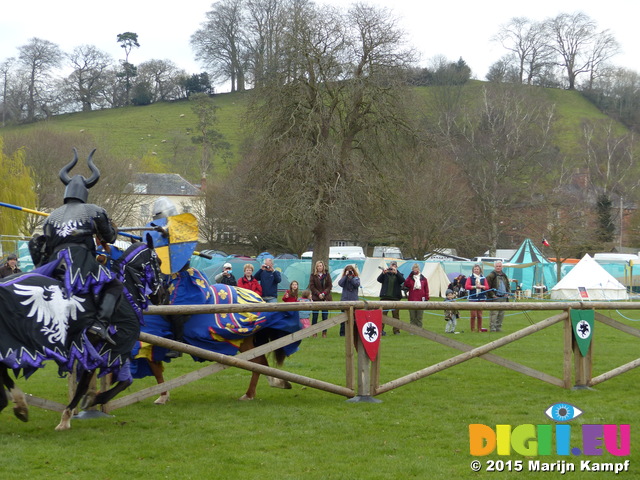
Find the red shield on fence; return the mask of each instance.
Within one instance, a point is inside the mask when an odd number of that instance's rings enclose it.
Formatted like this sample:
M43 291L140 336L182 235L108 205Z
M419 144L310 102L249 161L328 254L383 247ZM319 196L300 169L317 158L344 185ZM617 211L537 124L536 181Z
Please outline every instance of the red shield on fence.
M366 353L370 360L374 361L378 354L380 339L382 332L382 310L355 310L355 316L356 326L358 330L360 338L363 344Z

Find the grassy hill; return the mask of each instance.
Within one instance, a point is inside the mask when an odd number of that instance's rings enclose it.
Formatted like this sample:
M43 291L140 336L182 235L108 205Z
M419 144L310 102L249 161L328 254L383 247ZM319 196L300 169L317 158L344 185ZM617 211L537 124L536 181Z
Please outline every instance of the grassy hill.
M115 155L141 158L146 155L152 155L161 161L167 173L173 173L172 163L178 159L184 160L185 155L192 157L200 154L200 149L194 146L190 139L189 131L196 127L197 119L188 100L175 102L161 103L138 107L131 107L65 114L53 117L44 122L34 124L6 127L5 132L25 131L29 129L38 128L45 124L50 128L64 132L90 134L98 141L108 146ZM219 121L217 128L233 146L235 154L241 141L242 121L246 103L246 94L235 93L215 95L215 103L219 108L218 113ZM221 172L221 165L215 165L214 169ZM178 151L188 152L179 156ZM199 178L189 178L194 182Z
M200 151L190 140L189 130L196 126L196 118L187 100L139 107L131 107L60 115L45 121L50 128L66 132L81 132L93 135L95 139L109 146L114 154L139 158L149 154L159 160L166 172L180 171L175 165L185 161L194 162ZM543 92L556 106L556 144L561 151L570 152L575 149L579 140L581 122L587 118L593 119L608 118L578 92L530 87ZM238 159L237 153L243 136L244 117L248 93L227 93L214 96L220 121L217 128L233 146L234 162ZM485 82L472 81L463 87L463 95L467 97L478 96ZM415 87L419 96L428 100L435 87ZM5 131L23 131L42 125L36 124L7 127ZM214 170L218 176L228 171L229 165L215 164ZM189 180L198 181L197 172L192 169Z

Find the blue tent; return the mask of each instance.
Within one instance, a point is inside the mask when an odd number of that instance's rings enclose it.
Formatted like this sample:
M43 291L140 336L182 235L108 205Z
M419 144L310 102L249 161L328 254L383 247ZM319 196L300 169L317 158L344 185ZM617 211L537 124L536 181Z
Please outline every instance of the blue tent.
M535 263L543 263L541 264L551 263L540 251L533 243L531 240L527 238L522 243L515 253L511 258L508 263L522 264Z
M536 285L544 285L549 288L557 283L554 263L550 262L534 244L531 240L527 238L522 243L508 262L511 274L510 278L522 286L522 290L532 289Z

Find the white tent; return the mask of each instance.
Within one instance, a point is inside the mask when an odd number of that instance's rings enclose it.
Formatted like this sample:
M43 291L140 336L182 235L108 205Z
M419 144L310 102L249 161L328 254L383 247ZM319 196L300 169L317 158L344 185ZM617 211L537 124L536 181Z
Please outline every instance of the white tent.
M406 262L410 265L413 263L423 264L422 273L427 279L431 297L444 297L447 288L450 282L442 266L439 262L417 262L397 260L388 258L367 258L360 274L361 281L360 296L373 297L379 297L381 285L377 280L382 270L386 268L391 261L397 261L400 268ZM332 272L333 282L333 292L340 295L342 289L337 285L342 273L342 269L338 272ZM334 297L334 301L339 299ZM407 275L405 272L405 279Z
M450 282L444 269L440 262L429 262L425 262L421 273L427 278L429 289L429 293L430 297L445 297L447 288Z
M627 300L629 296L624 285L617 280L610 274L590 256L587 253L569 272L566 276L551 289L551 299L558 300Z

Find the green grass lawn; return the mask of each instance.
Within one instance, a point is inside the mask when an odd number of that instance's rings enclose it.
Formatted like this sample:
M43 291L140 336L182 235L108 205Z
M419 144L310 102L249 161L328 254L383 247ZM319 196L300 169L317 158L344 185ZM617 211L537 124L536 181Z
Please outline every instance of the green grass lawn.
M138 478L195 479L406 479L538 478L541 472L471 472L468 428L471 423L494 425L554 424L543 412L553 403L568 402L584 411L572 424L572 445L580 445L579 431L582 424L631 424L631 457L523 457L516 454L500 457L496 454L477 458L486 466L488 460L554 462L560 459L578 465L585 459L600 462L631 461L631 471L621 473L620 478L640 478L640 466L634 448L640 422L637 395L640 373L637 369L603 383L590 390L564 390L479 359L475 359L379 396L383 403L347 403L345 398L295 384L290 391L271 389L262 378L256 401L238 402L248 383L250 372L231 368L171 392L171 402L164 406L154 405L152 399L115 411L112 418L74 421L71 431L55 432L59 414L32 407L30 423L20 423L7 408L0 416L0 468L3 478L127 479ZM405 332L381 338L381 384L444 360L458 352ZM300 351L288 359L285 367L288 371L343 385L345 381L344 341L334 326L327 337L303 340ZM562 376L562 325L556 325L493 352L558 377ZM638 339L596 323L594 346L594 376L638 357ZM468 333L468 313L463 312L458 327L466 332L452 337L471 345L480 345L550 316L549 312L508 313L503 334ZM64 403L67 381L56 378L56 368L52 364L21 385L25 391ZM166 378L173 378L202 366L185 356L167 365ZM425 312L425 328L440 333L445 332L442 312ZM567 472L568 478L611 478L611 473ZM136 380L129 393L154 384L153 379ZM599 312L620 320L617 312ZM636 327L639 323L622 318L623 322ZM541 478L560 478L555 472ZM633 318L635 312L625 311L625 317ZM401 319L409 321L406 310Z

